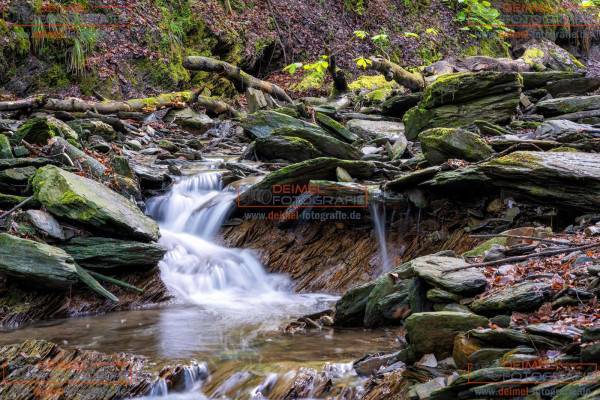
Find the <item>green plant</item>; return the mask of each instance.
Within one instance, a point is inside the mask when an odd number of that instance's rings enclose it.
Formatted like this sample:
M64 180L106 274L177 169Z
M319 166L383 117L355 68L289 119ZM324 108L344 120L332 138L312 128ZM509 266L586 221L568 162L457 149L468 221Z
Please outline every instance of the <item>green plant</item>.
M321 55L315 62L305 64L297 62L289 65L283 68L283 71L293 76L301 67L304 71L302 81L295 85L295 89L302 91L309 89L320 87L324 82L329 66L329 57L325 55Z
M356 14L363 15L363 14L365 10L366 4L365 5L366 0L344 0L344 7L345 9L356 13Z
M488 0L458 0L458 3L461 7L457 14L456 20L467 25L461 29L475 31L481 33L490 33L497 34L510 31L500 18L500 13Z

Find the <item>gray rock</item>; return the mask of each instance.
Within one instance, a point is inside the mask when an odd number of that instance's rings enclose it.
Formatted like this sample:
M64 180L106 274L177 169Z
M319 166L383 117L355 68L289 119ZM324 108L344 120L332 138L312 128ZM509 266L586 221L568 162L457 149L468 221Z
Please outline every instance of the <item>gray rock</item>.
M544 301L548 300L552 292L552 285L548 282L523 282L512 286L503 287L499 290L473 302L470 307L474 312L484 314L498 314L515 311L530 311L535 310L541 306Z
M396 271L401 278L407 278L415 276L419 276L430 284L456 294L475 294L483 292L487 284L487 280L483 274L475 269L466 269L454 272L444 273L446 271L458 267L466 266L467 264L463 259L451 257L431 255L419 257L401 265Z
M49 237L59 240L65 240L65 234L62 228L56 219L50 214L44 211L40 210L25 210L25 216L29 221L36 229Z
M35 199L45 206L47 210L53 214L114 235L129 237L144 241L154 241L158 239L159 233L158 225L151 219L143 214L135 204L100 183L68 172L54 166L47 166L38 170L32 181Z
M440 311L442 312L433 312L417 313L413 314L405 320L405 325L410 346L416 357L426 354L432 353L438 358L444 358L451 355L455 336L459 333L480 327L484 327L488 325L487 318L470 313Z
M422 149L425 156L429 163L433 165L438 165L443 163L449 159L462 159L468 161L481 161L488 158L495 153L493 150L479 135L462 129L444 128L433 128L420 133L418 138L421 142Z
M346 127L353 133L367 141L369 141L380 138L388 138L392 139L401 138L405 141L404 132L404 124L400 122L384 121L374 121L359 119L353 119L347 122Z
M197 112L188 107L181 109L173 109L168 112L164 118L165 122L174 123L184 128L190 129L197 133L203 133L214 126L215 124L214 120L209 117L205 114Z
M7 136L3 134L0 134L0 158L13 158L13 155L10 143Z

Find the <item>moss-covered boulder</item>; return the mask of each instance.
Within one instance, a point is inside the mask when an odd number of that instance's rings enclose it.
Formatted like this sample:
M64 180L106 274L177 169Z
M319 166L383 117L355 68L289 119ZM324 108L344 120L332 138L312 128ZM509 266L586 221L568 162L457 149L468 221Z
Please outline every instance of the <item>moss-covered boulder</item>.
M493 150L479 135L462 129L452 128L433 128L420 133L418 137L421 143L422 149L425 156L429 163L433 165L438 165L443 163L449 159L461 159L474 162L483 160L488 158L495 153Z
M117 269L126 271L132 268L149 269L155 267L165 254L166 249L155 243L145 243L133 241L99 237L88 237L84 238L75 238L60 246L81 265L93 269Z
M417 106L407 111L403 118L405 125L405 135L410 140L414 140L421 131L436 127L458 127L470 125L475 121L483 118L492 123L507 122L516 111L522 87L522 79L519 74L512 72L480 72L478 73L460 73L443 75L425 89L422 99Z
M410 348L417 358L425 354L433 354L439 359L447 357L452 354L454 339L458 333L468 331L480 327L484 327L488 325L487 318L471 313L441 311L439 312L433 312L417 313L413 314L405 320L405 325Z
M276 111L259 111L248 115L242 120L242 125L251 138L256 139L254 138L270 136L277 128L293 128L311 130L317 133L323 134L327 134L321 127Z
M8 138L6 135L0 134L0 158L4 159L7 158L13 158L13 155L11 146Z
M585 65L583 64L575 57L567 51L548 39L544 38L540 40L533 40L523 45L524 51L521 58L536 71L543 71L547 69L558 71L567 71L571 72L585 69Z
M398 118L402 118L407 111L411 108L417 105L422 98L423 94L420 92L416 93L406 94L401 95L393 96L384 101L382 105L382 114Z
M144 241L158 240L159 230L157 224L151 219L143 214L135 204L100 183L71 173L54 166L46 166L38 170L32 180L35 198L53 214L101 231L118 236L123 236Z
M315 148L311 142L305 139L294 136L280 135L282 136L269 136L256 139L254 149L259 159L267 161L274 160L287 160L293 162L299 162L323 156L321 152Z
M20 143L22 139L31 144L36 144L45 145L50 138L57 136L62 137L68 140L78 140L78 135L69 125L53 117L48 116L46 117L36 117L29 120L20 126L13 138L16 143Z
M340 140L326 133L320 133L313 130L300 128L279 128L273 131L272 136L281 136L301 138L311 143L318 152L325 156L335 157L340 159L353 160L359 159L362 155L360 151L351 145Z
M476 300L469 306L474 312L487 315L492 315L505 313L515 311L533 311L540 307L544 301L548 300L552 292L552 285L548 282L525 282L510 286L503 287L496 291L480 299Z
M365 313L362 326L372 328L385 325L397 324L407 316L408 316L411 310L410 305L410 292L412 280L401 280L395 279L391 274L384 274L375 281L375 285L369 295L366 302Z

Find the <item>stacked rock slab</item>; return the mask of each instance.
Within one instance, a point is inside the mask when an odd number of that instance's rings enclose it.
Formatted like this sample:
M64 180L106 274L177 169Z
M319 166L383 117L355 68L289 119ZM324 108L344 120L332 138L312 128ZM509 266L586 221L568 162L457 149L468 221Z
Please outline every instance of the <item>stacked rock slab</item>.
M456 127L467 126L480 119L484 119L490 122L499 123L508 121L515 112L520 99L522 85L522 78L518 73L510 72L483 72L479 73L460 73L443 75L426 88L422 99L417 106L408 110L404 116L406 138L413 141L422 130L438 127Z

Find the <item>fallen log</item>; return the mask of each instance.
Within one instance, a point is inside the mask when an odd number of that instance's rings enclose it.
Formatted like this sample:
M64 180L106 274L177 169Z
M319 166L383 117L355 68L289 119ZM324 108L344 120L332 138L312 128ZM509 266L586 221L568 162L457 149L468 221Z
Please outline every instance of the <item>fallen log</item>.
M388 81L394 80L399 84L414 91L421 91L425 86L425 81L423 77L420 73L411 73L400 66L388 60L378 57L369 57L370 63L369 68L377 71L384 75Z
M38 108L40 104L43 104L45 97L40 95L41 96L35 96L24 99L12 101L6 101L0 102L0 111L14 111L23 109Z
M190 56L185 58L183 65L185 68L193 71L200 71L217 73L222 74L233 83L237 90L242 93L249 87L260 90L269 94L276 99L290 103L294 103L283 89L276 85L259 79L243 71L238 67L226 62L207 57L199 56Z

